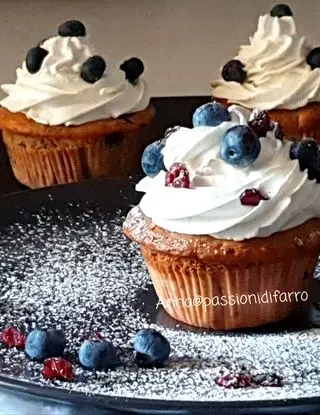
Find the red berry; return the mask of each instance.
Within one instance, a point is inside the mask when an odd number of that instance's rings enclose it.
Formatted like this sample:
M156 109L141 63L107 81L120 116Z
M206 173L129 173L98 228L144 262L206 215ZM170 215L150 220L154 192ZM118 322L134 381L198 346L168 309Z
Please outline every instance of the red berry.
M261 200L268 200L270 199L259 191L259 190L253 188L251 189L246 189L240 196L240 200L242 205L255 206L259 204Z
M245 374L237 374L229 373L226 375L224 375L216 379L216 383L220 386L227 388L242 388L249 387L253 386L252 379L253 378L249 375Z
M177 188L190 188L190 176L187 167L182 163L174 163L166 174L165 182L165 186L169 186Z
M9 327L4 330L4 331L0 333L0 341L6 346L10 348L15 347L19 349L24 349L26 341L26 335L25 335L14 327Z
M44 366L42 370L42 375L47 379L67 381L74 381L74 376L72 364L66 360L62 358L49 358L44 361Z
M258 136L259 137L265 137L268 131L272 128L272 124L269 116L267 112L266 111L255 108L252 112L248 123L249 127L254 130L254 131Z

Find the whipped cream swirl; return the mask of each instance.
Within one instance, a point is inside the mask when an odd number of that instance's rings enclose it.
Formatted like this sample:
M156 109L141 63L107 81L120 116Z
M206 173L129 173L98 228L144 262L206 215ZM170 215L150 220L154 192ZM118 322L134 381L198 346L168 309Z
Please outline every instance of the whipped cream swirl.
M182 128L168 137L166 144L162 151L166 168L169 169L174 162L185 163L190 173L192 184L190 189L165 187L165 172L161 171L155 178L146 177L136 185L137 190L145 193L140 203L141 211L157 225L172 232L196 235L210 235L219 239L240 240L256 237L266 237L276 232L285 230L299 225L312 218L320 216L320 184L308 179L306 170L301 173L298 160L290 160L289 156L290 142L277 140L271 130L266 137L261 137L261 151L255 163L245 168L238 168L227 163L220 158L219 154L221 138L226 131L235 125L242 124L246 125L250 112L237 106L231 106L232 121L223 123L216 127ZM243 191L254 187L268 196L270 200L261 200L258 206L243 206L239 197Z
M320 101L320 68L311 69L306 60L308 53L311 49L306 42L305 38L297 35L294 19L290 16L279 18L268 15L260 16L256 33L250 39L250 45L241 46L236 58L244 64L247 75L246 81L242 84L233 81L227 82L222 79L212 82L213 96L217 98L225 98L230 102L237 103L249 108L256 107L267 110L276 108L291 109L300 108L311 102Z
M44 59L40 70L34 74L29 74L24 61L21 68L17 68L17 78L15 84L8 84L2 85L2 89L8 96L2 100L0 104L12 112L23 112L28 117L41 124L56 125L78 125L102 119L116 118L121 115L143 110L149 105L149 97L147 87L144 79L139 79L135 85L130 84L125 78L125 73L113 65L108 58L105 74L101 79L93 84L85 82L80 76L81 65L90 57L96 54L93 47L86 37L64 37L56 36L47 40L40 46L49 52Z

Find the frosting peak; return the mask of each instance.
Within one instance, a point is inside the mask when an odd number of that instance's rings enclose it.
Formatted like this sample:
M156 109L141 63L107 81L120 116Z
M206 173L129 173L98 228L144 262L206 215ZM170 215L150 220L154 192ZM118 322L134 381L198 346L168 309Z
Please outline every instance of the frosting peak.
M301 224L311 218L320 216L320 185L314 180L309 180L307 170L301 171L298 160L290 160L290 142L275 138L275 128L267 133L265 137L260 137L261 151L254 163L244 168L240 168L224 161L221 157L220 151L222 139L227 131L238 125L247 125L250 121L250 112L237 106L230 106L229 110L231 114L231 121L222 123L215 127L204 126L192 128L181 128L169 136L162 151L165 166L168 171L174 163L184 163L190 175L191 188L177 188L165 186L165 171L161 170L155 178L145 177L137 186L137 190L145 193L140 203L141 211L157 225L172 232L196 235L209 235L221 239L241 240L256 237L266 237L276 232L285 230ZM267 196L255 206L242 205L241 195L250 189Z
M281 18L276 18L271 16L268 14L259 17L257 30L253 37L258 38L264 38L269 37L273 38L283 36L292 36L296 35L296 27L294 19L290 16L286 16Z
M101 79L94 83L88 83L80 77L81 65L96 54L94 48L90 43L87 37L65 36L55 36L43 42L41 47L48 52L44 58L40 68L36 73L29 73L25 60L21 68L17 68L17 76L15 84L8 84L2 85L2 89L8 96L0 102L2 106L13 112L24 112L28 118L32 119L39 123L53 125L79 125L84 123L101 119L116 118L123 114L144 110L149 105L149 97L146 85L143 79L139 79L134 85L127 81L125 73L108 60L106 69Z
M238 54L235 58L244 64L247 77L245 83L229 82L222 79L217 80L212 83L214 97L227 99L231 102L240 104L250 108L258 107L267 110L275 108L296 109L314 101L320 101L320 68L311 69L306 59L311 49L308 45L305 38L297 35L294 19L290 16L280 17L273 17L268 14L259 18L257 31L250 37L249 44L240 47Z

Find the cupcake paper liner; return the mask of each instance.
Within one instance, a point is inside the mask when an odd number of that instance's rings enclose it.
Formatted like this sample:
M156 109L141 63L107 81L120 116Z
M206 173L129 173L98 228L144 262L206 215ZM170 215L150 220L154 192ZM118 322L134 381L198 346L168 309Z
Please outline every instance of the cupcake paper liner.
M140 158L143 147L139 141L141 131L134 132L119 132L116 138L119 143L109 143L107 135L97 139L90 143L74 142L69 146L70 142L60 140L59 145L52 145L49 139L47 144L45 139L40 140L42 146L38 147L37 138L19 135L4 131L3 137L14 174L18 181L31 188L35 188L81 181L85 179L96 178L105 176L114 177L124 177L138 173L140 168ZM111 137L115 138L114 132Z
M125 118L98 121L74 127L41 125L29 120L21 113L13 114L2 108L0 114L0 121L3 139L6 147L14 174L18 181L31 188L37 188L54 185L81 181L86 179L104 177L126 177L137 174L141 171L141 153L150 140L147 136L146 131L154 117L154 108L150 105L146 110L131 115Z
M219 330L228 330L254 327L281 320L290 315L300 303L308 300L308 280L312 275L318 255L312 254L273 263L257 263L243 267L220 263L214 264L206 264L197 259L176 256L157 252L145 246L141 246L141 251L144 258L161 304L170 316L181 322L194 326ZM276 291L278 293L277 302L273 296Z

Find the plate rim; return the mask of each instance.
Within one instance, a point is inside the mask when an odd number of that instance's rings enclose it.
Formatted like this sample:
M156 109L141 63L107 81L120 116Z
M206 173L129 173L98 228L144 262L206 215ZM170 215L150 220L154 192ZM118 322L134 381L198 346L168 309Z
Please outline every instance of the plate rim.
M234 410L240 414L247 414L256 409L269 411L273 409L283 410L305 408L309 410L320 410L320 396L282 399L248 400L209 401L195 400L171 400L127 397L121 397L99 394L89 394L79 391L71 391L67 389L22 380L8 376L0 372L0 388L10 391L39 398L74 404L82 402L87 405L93 405L98 408L122 411L144 411L149 410L164 411L182 411L199 410L203 411L210 410ZM121 198L127 194L134 194L133 189L138 177L133 177L128 179L108 179L88 180L83 182L60 185L38 189L23 190L8 194L0 195L0 212L5 209L5 205L14 202L18 203L27 198L39 198L44 201L50 196L63 192L70 196L68 189L72 189L72 197L80 190L79 199L83 200L83 193L80 189L104 188L105 191L112 188L122 193ZM66 204L75 201L66 198ZM127 198L128 207L131 202ZM20 203L18 208L23 208Z

